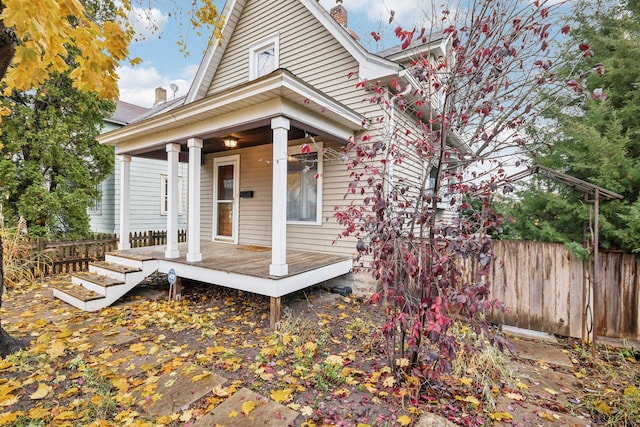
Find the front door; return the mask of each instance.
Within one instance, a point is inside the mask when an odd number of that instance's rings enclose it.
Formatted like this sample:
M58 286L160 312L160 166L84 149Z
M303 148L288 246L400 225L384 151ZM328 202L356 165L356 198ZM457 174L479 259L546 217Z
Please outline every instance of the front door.
M239 186L239 155L214 158L214 185L213 192L214 196L213 219L213 236L214 240L225 241L234 243L238 242L238 216Z

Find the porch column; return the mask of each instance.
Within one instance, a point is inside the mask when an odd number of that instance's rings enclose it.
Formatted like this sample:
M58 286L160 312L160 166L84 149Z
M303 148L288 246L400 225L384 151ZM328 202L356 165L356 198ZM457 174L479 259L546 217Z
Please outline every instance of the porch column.
M288 265L286 259L286 226L287 210L286 206L287 202L287 154L288 131L290 128L290 120L281 116L271 119L271 127L273 131L273 150L272 173L273 177L272 190L272 259L269 271L270 275L279 276L284 276L288 274Z
M194 138L190 138L187 143L189 149L188 182L188 251L185 259L190 262L198 262L202 260L202 255L200 245L200 186L201 162L203 143L203 139Z
M119 218L119 235L118 250L126 250L131 248L129 238L130 229L129 225L130 197L130 171L131 155L121 154L118 158L120 170L120 195Z
M171 143L166 145L168 175L167 204L167 245L165 253L165 258L178 258L180 255L178 248L178 214L179 210L178 173L178 164L179 160L180 144Z

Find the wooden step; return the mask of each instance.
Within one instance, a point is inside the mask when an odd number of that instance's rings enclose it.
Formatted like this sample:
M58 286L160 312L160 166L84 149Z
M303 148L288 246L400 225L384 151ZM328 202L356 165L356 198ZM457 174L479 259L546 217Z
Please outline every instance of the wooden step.
M86 281L90 282L103 287L108 287L112 286L121 285L125 283L120 280L115 279L105 276L94 273L84 272L79 272L77 273L73 273L73 277Z
M92 291L87 289L80 285L69 284L67 285L58 284L53 286L52 287L63 293L64 293L84 302L106 298L104 296Z
M146 261L156 259L143 253L136 254L138 253L133 253L126 251L111 251L106 253L106 255L140 261Z
M123 273L140 272L142 269L122 265L118 264L110 263L102 261L98 261L96 262L92 262L91 265L108 270Z

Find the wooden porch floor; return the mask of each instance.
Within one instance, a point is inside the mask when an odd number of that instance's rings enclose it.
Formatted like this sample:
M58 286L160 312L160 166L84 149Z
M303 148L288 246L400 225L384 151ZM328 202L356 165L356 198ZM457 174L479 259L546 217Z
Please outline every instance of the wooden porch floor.
M187 243L180 243L178 246L181 256L177 258L165 258L166 245L158 246L135 248L123 251L114 251L110 254L146 258L204 268L228 273L232 273L272 280L281 280L296 275L351 260L349 257L293 250L287 250L288 275L282 276L273 276L269 274L269 267L271 260L271 248L262 246L238 245L202 241L201 245L202 261L193 263L186 261Z

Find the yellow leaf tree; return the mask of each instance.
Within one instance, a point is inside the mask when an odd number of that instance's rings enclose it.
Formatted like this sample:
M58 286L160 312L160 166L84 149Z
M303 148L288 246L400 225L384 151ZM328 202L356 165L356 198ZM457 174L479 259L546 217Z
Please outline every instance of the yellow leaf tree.
M101 98L115 100L118 96L118 81L117 68L120 63L128 59L128 47L135 34L128 20L136 0L106 1L113 8L109 18L99 17L85 8L85 0L0 0L0 95L8 96L15 91L27 91L39 87L53 75L68 74L74 88L82 92L95 93ZM222 21L212 0L196 0L191 5L191 25L195 28L210 28L209 35L219 37ZM23 345L8 335L0 326L0 358L20 348ZM0 307L4 286L2 271L2 242L0 239ZM7 106L1 106L0 111L0 126L3 118L11 112ZM176 1L173 6L179 10L180 4ZM140 61L136 59L131 59L132 65ZM183 43L177 40L178 45L184 47Z

